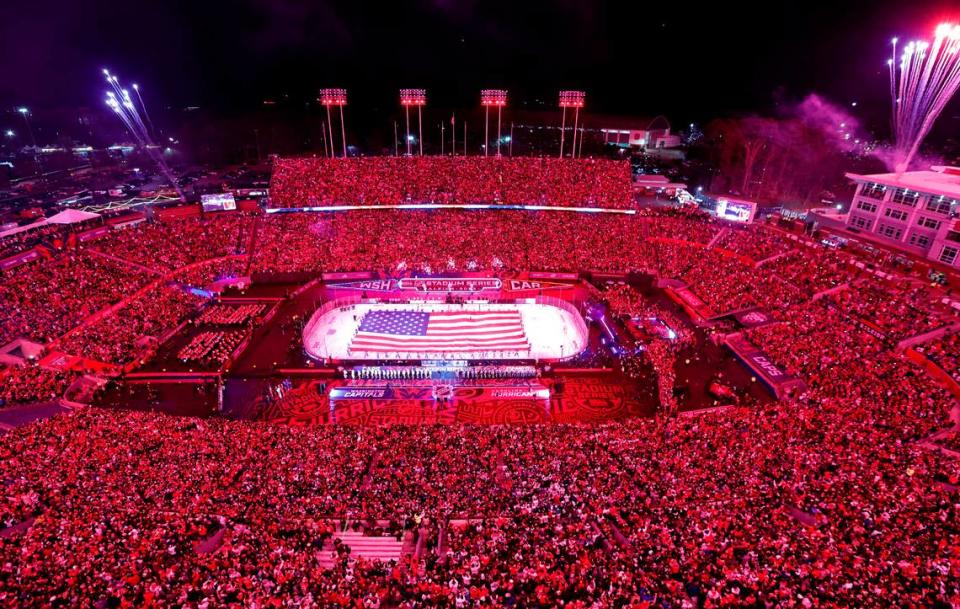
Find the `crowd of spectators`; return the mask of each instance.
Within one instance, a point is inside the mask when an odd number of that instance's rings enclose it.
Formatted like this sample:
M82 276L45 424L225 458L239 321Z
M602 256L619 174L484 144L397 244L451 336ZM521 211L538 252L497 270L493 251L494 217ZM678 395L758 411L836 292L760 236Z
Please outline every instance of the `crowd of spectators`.
M669 239L708 245L718 236L722 229L722 225L715 221L708 214L689 211L682 208L674 210L669 208L663 209L648 208L640 211L640 215L644 221L640 226L647 238Z
M748 338L767 353L773 360L804 379L811 388L810 393L801 398L821 403L842 400L856 406L857 410L879 425L895 429L911 440L923 438L948 424L950 408L955 403L949 393L917 366L904 357L888 349L882 341L850 322L842 312L819 301L800 305L777 313L783 322L746 331Z
M872 278L866 278L852 284L846 289L830 293L829 298L843 311L869 321L879 327L891 341L921 334L936 329L956 320L956 315L944 312L928 287L910 284L903 280L895 282Z
M199 324L204 325L231 326L246 326L251 324L264 313L267 307L263 304L242 304L238 305L226 304L214 304L204 309L195 321Z
M46 343L64 333L88 316L134 292L151 278L148 274L128 265L84 252L70 252L50 260L38 260L0 273L0 308L3 312L0 324L0 346L16 338L26 338L37 342Z
M960 383L960 333L954 333L935 340L930 343L917 347L926 357L935 363L949 375L958 383Z
M0 367L0 407L21 404L54 401L60 398L77 376L75 373L48 369L35 364Z
M296 207L334 205L394 205L406 203L530 205L623 208L629 207L631 202L631 178L629 162L592 159L449 157L377 157L336 159L312 158L280 158L275 161L270 187L272 205L276 207Z
M672 212L617 216L565 213L370 210L327 214L280 214L263 218L253 241L250 219L227 215L137 226L97 242L102 252L171 274L175 280L199 287L246 265L219 261L254 244L250 262L257 272L379 271L645 270L682 280L717 311L763 305L779 322L747 331L745 336L810 387L790 402L731 409L717 414L594 425L308 428L88 410L10 431L0 441L0 606L211 607L219 606L298 607L728 607L908 606L944 608L960 604L960 476L956 464L914 442L947 425L954 401L935 381L851 319L868 316L896 338L926 330L934 296L918 286L875 281L852 268L846 256L814 245L783 243L785 255L760 265L748 264L779 253L778 237L756 227L714 240L723 228L701 217ZM200 298L165 280L93 323L68 331L153 278L130 265L78 251L24 265L0 276L0 289L18 313L0 323L4 336L59 337L62 351L121 365L145 359L161 337L196 312ZM321 559L342 522L388 521L387 530L408 529L422 542L397 565L352 558L343 546L332 566ZM0 401L43 401L61 394L71 377L39 368L16 366L0 371ZM654 338L645 354L620 361L651 361L661 386L661 400L672 400L674 346ZM620 286L605 291L613 313L643 317L651 306L633 290ZM243 324L260 312L214 306L197 317L213 325ZM928 357L956 375L955 334L923 348ZM414 196L385 180L383 194L364 186L351 195L365 201ZM17 289L45 282L63 291L30 300ZM426 193L441 189L424 176ZM497 195L509 202L516 189ZM842 286L822 299L813 295Z
M781 278L807 294L815 294L837 288L849 282L854 275L849 258L846 254L811 243L807 243L781 257L772 260L762 267L765 273Z
M348 212L274 215L259 229L252 270L259 272L301 272L363 270L380 271L392 276L407 272L437 273L467 271L543 270L574 271L582 269L618 270L634 261L650 262L644 254L652 252L653 245L645 241L630 218L617 215L503 210L497 212L447 210L361 210Z
M793 242L774 230L758 230L748 226L740 227L730 226L724 234L720 236L714 244L715 247L724 249L749 258L758 263L769 259L775 256L786 254L793 249Z
M623 319L626 327L636 342L620 356L622 371L630 378L643 378L647 364L652 367L657 380L659 403L664 412L673 413L679 407L675 396L676 378L676 359L678 354L692 343L693 335L687 324L676 318L672 312L655 304L628 284L616 284L607 285L602 294L613 314Z
M58 224L48 224L41 227L20 231L0 238L0 260L24 251L38 245L45 245L58 238L66 231L66 226Z
M59 344L59 349L71 354L89 358L109 364L124 365L136 362L144 363L157 350L159 340L169 331L175 328L199 303L201 299L177 287L159 286L126 303L123 307L65 336Z
M666 421L640 420L596 425L317 427L303 429L254 423L176 418L151 413L79 412L13 431L0 440L0 476L7 484L0 502L0 524L16 532L0 536L0 604L22 607L69 606L203 606L396 607L550 606L719 607L916 606L945 608L960 601L958 473L952 462L915 445L897 442L899 430L874 424L851 399L755 407ZM342 522L386 521L383 530L411 529L423 550L407 553L398 564L383 564L343 553L331 566L321 552Z
M218 369L223 363L227 361L245 337L245 332L233 330L205 330L193 336L188 344L181 348L177 354L177 358L184 363L198 364L211 369Z
M244 214L220 214L145 223L112 232L94 243L104 256L80 247L11 269L0 276L0 299L9 313L0 326L0 343L24 336L44 343L59 338L93 314L123 299L154 279L156 286L104 319L69 334L63 345L68 353L115 363L131 363L150 353L152 341L187 317L199 300L156 279L159 272L186 286L204 287L217 280L243 276L246 272L265 273L372 270L395 276L410 273L549 271L646 271L661 277L681 280L717 314L757 306L774 312L802 304L823 293L844 312L875 324L891 338L902 338L955 321L957 315L941 309L926 287L880 279L851 264L850 255L811 243L788 239L767 226L728 227L692 210L642 210L635 216L506 210L496 212L449 210L366 210L330 213L273 214L258 219ZM763 264L750 264L756 257L769 261Z
M144 222L128 228L113 231L108 238L95 242L95 247L108 253L158 271L165 272L178 269L199 261L244 253L248 245L253 216L233 212L232 214L213 214L162 221Z

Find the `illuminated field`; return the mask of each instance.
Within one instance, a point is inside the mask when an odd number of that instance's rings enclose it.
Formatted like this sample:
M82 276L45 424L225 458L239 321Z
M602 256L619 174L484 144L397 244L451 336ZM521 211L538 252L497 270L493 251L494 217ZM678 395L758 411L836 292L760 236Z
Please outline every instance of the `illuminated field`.
M319 310L304 329L305 352L317 359L381 361L419 359L442 360L560 360L575 356L586 347L588 334L586 324L574 307L530 302L504 304L386 303L360 303ZM435 342L416 334L400 335L396 338L388 337L386 347L373 348L358 336L367 327L363 321L372 313L379 317L401 314L426 322L427 316L431 319L451 319ZM472 323L483 331L490 331L489 337L465 339L450 338ZM514 324L510 329L501 329L500 323ZM480 322L484 315L497 321ZM434 348L421 347L421 343L432 343Z

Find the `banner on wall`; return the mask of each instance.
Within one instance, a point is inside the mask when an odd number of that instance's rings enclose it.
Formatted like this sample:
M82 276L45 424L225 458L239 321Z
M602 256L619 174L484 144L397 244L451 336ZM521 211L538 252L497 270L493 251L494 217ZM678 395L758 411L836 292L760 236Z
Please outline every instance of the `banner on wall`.
M41 257L40 248L36 247L10 257L0 260L0 270L6 271L29 262L36 260Z
M355 281L330 284L327 287L335 289L360 290L365 291L393 291L397 289L397 281L392 279L371 279L369 280Z
M403 278L399 280L398 285L401 290L410 290L422 292L474 292L499 290L504 286L499 278L466 277L464 278Z
M325 281L347 280L362 279L367 279L372 277L372 273L368 271L356 271L354 272L338 272L322 273L321 277Z
M530 272L528 276L532 279L543 279L566 280L578 280L579 276L575 273L551 272Z
M791 374L774 362L762 351L749 341L738 335L728 338L725 342L738 358L742 361L773 390L779 398L789 389L794 389L798 391L806 390L806 384L799 378Z
M539 290L566 289L572 287L570 284L535 280L510 279L506 287L507 291L522 291Z
M743 311L734 314L734 317L739 324L746 328L753 328L767 325L777 323L777 320L772 316L758 308L749 310Z
M103 226L91 229L76 234L76 238L81 242L85 242L102 237L108 234L111 230L111 226Z

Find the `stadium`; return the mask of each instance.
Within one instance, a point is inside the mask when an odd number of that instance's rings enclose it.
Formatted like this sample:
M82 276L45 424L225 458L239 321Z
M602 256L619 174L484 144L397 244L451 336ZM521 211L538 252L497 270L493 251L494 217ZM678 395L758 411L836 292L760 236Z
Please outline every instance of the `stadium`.
M327 0L83 3L51 1L0 5L0 324L0 609L786 609L853 608L960 609L960 141L956 136L960 82L960 25L943 2L705 3L435 1L373 4Z
M583 159L479 158L276 159L267 208L241 201L229 211L182 205L94 218L20 233L4 241L3 392L7 419L45 419L9 430L4 440L0 597L13 606L33 606L21 593L22 542L49 536L60 560L31 559L43 594L82 604L109 597L144 606L174 604L186 585L186 570L202 574L206 597L245 606L272 597L313 597L320 607L362 597L397 607L416 599L433 606L483 598L543 605L593 603L672 606L716 593L733 605L806 606L812 592L844 604L875 606L877 586L924 605L955 589L957 468L940 453L955 451L957 313L926 285L876 271L864 253L828 247L773 221L739 225L685 206L636 207L626 163ZM143 565L130 570L128 551Z

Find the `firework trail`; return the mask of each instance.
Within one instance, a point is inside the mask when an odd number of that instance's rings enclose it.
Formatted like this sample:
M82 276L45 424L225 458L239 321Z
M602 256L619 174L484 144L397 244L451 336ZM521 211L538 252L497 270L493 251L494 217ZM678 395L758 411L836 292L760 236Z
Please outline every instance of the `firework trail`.
M895 171L900 174L907 170L920 145L947 104L960 86L960 25L944 23L936 28L933 41L911 41L905 47L898 63L896 56L896 45L897 39L893 39L893 55L888 62L890 77L890 91L893 110L892 117L894 129L896 164Z
M110 88L106 93L106 104L120 119L130 133L147 152L157 165L162 173L178 193L181 200L185 200L185 196L178 184L176 178L162 157L135 105L132 100L129 91L121 85L117 76L110 74L108 70L104 68L103 73Z
M150 128L149 132L154 135L155 130L141 93L138 84L134 83L132 87L136 93L137 98L143 111L144 116L147 124Z

